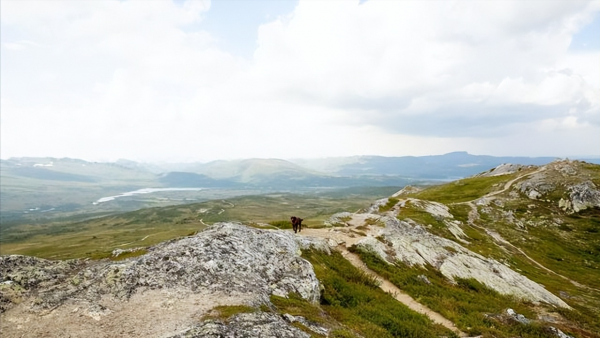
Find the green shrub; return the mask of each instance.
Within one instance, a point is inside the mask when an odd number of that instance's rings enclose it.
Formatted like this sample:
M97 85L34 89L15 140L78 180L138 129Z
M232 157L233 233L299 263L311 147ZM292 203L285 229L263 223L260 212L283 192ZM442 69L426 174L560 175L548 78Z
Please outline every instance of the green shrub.
M275 220L277 221L273 221L269 222L269 224L276 227L280 229L292 229L292 225L290 221L286 220Z

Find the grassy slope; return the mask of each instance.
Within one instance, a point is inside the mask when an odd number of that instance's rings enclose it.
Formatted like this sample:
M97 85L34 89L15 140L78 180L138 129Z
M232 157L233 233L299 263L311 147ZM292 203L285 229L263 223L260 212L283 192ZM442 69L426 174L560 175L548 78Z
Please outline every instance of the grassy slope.
M600 331L600 209L590 209L570 216L558 208L558 200L568 194L564 187L565 182L571 183L575 180L551 171L547 172L549 179L557 179L556 189L539 200L532 200L521 194L516 198L510 197L508 191L500 195L506 203L502 205L477 206L480 219L474 222L476 226L468 226L469 205L455 203L473 200L492 192L501 190L506 182L535 169L530 169L515 174L495 177L475 177L429 188L408 196L416 198L446 203L455 219L462 221L462 229L469 237L469 249L502 262L531 279L543 285L550 291L559 296L573 307L574 311L560 310L561 315L578 325L568 325L564 328L577 335L577 327L586 329L578 335L599 337ZM424 295L417 287L416 274L423 274L435 280L430 271L418 271L405 267L401 268L382 265L371 260L370 266L385 275L415 297L420 297L433 308L456 320L448 310L459 305L462 297L451 296L451 288L446 288L447 295L439 299ZM430 214L407 203L407 207L400 210L399 218L410 218L429 227L432 233L457 241L441 221ZM586 177L597 184L600 180L600 166L580 163L581 177ZM500 246L483 229L494 230L518 249L505 245ZM480 321L474 333L483 333L494 336L503 336L494 333ZM555 273L542 269L521 253L518 248L532 258ZM511 220L506 216L512 212L515 220ZM488 311L495 311L491 305ZM521 227L514 221L521 222ZM368 262L370 257L364 257Z

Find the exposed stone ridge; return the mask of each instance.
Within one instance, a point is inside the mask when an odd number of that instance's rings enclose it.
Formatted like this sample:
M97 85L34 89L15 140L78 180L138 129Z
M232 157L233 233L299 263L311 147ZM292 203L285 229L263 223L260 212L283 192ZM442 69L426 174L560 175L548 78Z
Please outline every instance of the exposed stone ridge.
M443 275L452 280L456 278L473 278L502 294L514 295L520 298L535 302L542 302L561 307L570 308L565 302L545 289L540 285L493 259L486 258L465 248L456 242L431 234L422 226L414 222L401 221L394 217L382 217L381 220L385 222L386 227L380 230L380 234L386 240L383 242L373 237L368 237L360 241L358 245L372 251L390 263L399 260L411 266L415 265L422 266L431 265L440 271Z
M136 314L125 314L118 311L132 311L125 304L142 304L134 310L145 311L144 307L151 307L150 301L144 301L144 297L151 295L163 306L171 307L191 317L198 308L178 309L193 304L212 303L219 304L219 299L213 300L207 299L207 294L222 299L238 299L238 304L253 304L268 303L270 294L286 296L293 291L313 303L320 299L320 286L311 264L300 256L301 247L326 246L318 241L297 243L294 233L256 229L233 223L219 223L194 236L162 243L148 249L148 254L121 261L56 262L25 256L0 256L0 270L2 274L0 293L3 309L1 329L6 336L20 336L23 332L18 323L26 312L30 321L46 321L49 317L30 317L51 312L74 317L67 321L75 324L89 317L102 322ZM165 306L160 293L173 299ZM158 325L162 318L153 318L158 323L147 323L143 325ZM72 333L61 331L63 336Z
M392 195L392 197L396 197L409 194L416 193L424 189L421 188L412 186L409 185L402 188L402 189Z
M501 164L494 168L486 172L476 175L474 176L481 177L488 177L506 175L514 173L523 169L531 167L532 166L528 166L517 164L503 163L505 164Z

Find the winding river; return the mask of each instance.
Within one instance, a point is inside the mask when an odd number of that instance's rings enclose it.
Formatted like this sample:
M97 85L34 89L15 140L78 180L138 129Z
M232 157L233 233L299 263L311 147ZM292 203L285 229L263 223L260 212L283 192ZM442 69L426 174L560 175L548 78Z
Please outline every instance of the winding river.
M133 191L127 192L117 195L113 196L103 197L92 203L95 205L106 202L122 197L132 196L142 194L146 194L158 192L173 191L197 191L204 190L207 188L144 188Z

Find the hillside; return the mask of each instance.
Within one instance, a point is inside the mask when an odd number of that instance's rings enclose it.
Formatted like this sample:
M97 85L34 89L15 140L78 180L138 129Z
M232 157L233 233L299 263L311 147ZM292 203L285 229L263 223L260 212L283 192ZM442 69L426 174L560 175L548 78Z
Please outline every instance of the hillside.
M3 280L0 285L1 329L7 337L42 334L81 336L83 331L99 336L225 337L437 337L441 336L522 337L600 337L600 166L578 161L556 161L543 166L503 165L475 176L432 187L407 187L356 212L337 213L319 224L314 221L299 234L277 228L286 222L260 223L269 208L245 214L244 224L218 223L197 234L142 248L115 252L112 260L49 261L23 256L1 256L0 265ZM303 208L294 213L302 216Z
M106 215L152 207L157 207L253 194L279 192L310 192L358 187L375 187L412 185L451 180L470 176L508 162L526 165L539 165L551 162L553 158L497 157L456 152L443 155L395 157L365 156L310 160L248 159L199 163L142 163L121 159L115 162L91 162L78 159L62 158L13 158L0 161L0 227L10 224L24 224L32 221L68 218Z

